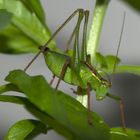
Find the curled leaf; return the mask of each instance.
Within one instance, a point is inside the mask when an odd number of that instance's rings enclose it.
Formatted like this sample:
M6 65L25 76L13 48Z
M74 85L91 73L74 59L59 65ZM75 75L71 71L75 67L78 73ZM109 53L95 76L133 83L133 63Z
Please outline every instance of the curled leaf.
M46 133L47 131L47 129L46 124L45 126L42 122L35 120L24 120L20 121L14 124L9 130L5 138L5 140L26 140L24 139L28 140L27 139L29 140L37 135L41 133Z

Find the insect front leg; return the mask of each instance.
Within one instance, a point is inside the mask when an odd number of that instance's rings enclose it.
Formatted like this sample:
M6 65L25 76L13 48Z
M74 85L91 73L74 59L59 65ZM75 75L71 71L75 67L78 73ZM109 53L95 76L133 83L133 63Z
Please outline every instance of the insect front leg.
M111 94L109 93L107 93L107 96L110 98L115 100L119 103L121 115L122 126L124 130L125 132L126 130L126 121L125 117L124 104L123 100L119 97Z

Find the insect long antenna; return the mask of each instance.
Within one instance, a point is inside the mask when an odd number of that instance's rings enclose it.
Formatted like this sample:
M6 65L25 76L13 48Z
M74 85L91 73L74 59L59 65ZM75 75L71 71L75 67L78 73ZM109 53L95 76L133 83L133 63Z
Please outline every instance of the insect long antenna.
M116 56L114 64L113 71L112 72L114 73L116 69L117 59L119 52L121 44L122 37L124 29L125 21L126 16L126 12L124 12L123 21L120 35L119 42L116 54Z
M36 59L41 53L42 52L44 52L46 47L48 47L49 44L53 39L60 31L69 21L73 18L76 14L85 11L82 9L78 9L76 10L67 18L63 24L61 24L61 26L54 32L45 45L42 46L40 50L33 58L29 63L24 69L24 71L26 71Z
M113 69L113 73L114 73L116 69L117 61L118 57L117 59L119 53L121 42L124 29L126 14L124 11L123 21L120 35L119 42L116 54L116 56ZM124 104L122 99L120 98L117 99L118 98L115 98L119 101L119 102L121 114L122 128L123 126L124 131L126 131L126 121L125 117ZM111 96L115 99L112 95L108 95L111 97Z

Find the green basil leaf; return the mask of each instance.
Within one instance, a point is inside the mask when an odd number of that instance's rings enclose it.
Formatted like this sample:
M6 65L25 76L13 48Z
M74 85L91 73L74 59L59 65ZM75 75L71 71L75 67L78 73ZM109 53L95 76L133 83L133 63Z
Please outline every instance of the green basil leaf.
M42 23L45 24L45 14L40 2L40 0L19 0L22 1L27 8L33 13L35 13Z
M26 7L22 1L16 0L1 0L0 3L0 9L6 9L7 11L12 13L13 15L11 23L13 25L25 35L32 41L33 39L33 44L35 41L36 45L37 46L44 45L50 37L51 34L50 33L49 29L43 24L42 23L38 18L35 13L33 13ZM54 48L55 46L55 45L54 41L51 41L51 43L49 45L50 48ZM19 47L21 46L23 42L20 43ZM17 36L17 38L19 37L20 39L20 36ZM34 53L34 48L33 51ZM30 47L29 45L28 47ZM14 34L13 35L14 37Z
M10 24L12 18L12 14L6 10L4 9L0 9L0 30L4 28L9 24Z

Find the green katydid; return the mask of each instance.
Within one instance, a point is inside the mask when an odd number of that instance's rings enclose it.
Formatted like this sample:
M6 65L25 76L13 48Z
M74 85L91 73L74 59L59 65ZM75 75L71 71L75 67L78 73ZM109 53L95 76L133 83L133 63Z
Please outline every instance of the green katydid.
M68 83L75 85L78 87L76 93L79 94L88 94L88 103L89 113L90 111L90 105L89 101L90 95L90 91L93 90L96 92L96 96L97 100L103 100L106 96L109 97L118 101L120 105L121 115L122 125L125 130L126 127L124 113L124 106L121 98L110 94L109 92L110 86L111 88L111 83L102 77L90 62L90 57L91 56L87 55L86 49L86 45L87 27L88 23L89 11L85 11L82 9L78 9L72 13L68 18L56 31L50 38L47 42L46 44L41 47L39 52L36 55L26 67L24 70L26 71L28 68L38 56L41 53L43 53L47 65L52 72L55 76L59 77L59 79L56 88L57 89L61 80L63 80ZM66 53L58 52L54 51L47 47L52 40L65 25L74 17L77 13L79 13L78 20L76 25L68 42L67 48L65 52ZM85 21L84 19L83 35L83 39L82 46L81 55L80 57L79 46L79 35L80 25L84 17ZM72 54L73 55L68 55L67 51L69 50L69 45L73 38L74 38L74 48ZM122 29L123 31L124 21L123 23ZM121 31L121 35L122 37L122 33ZM51 82L52 83L53 79Z

